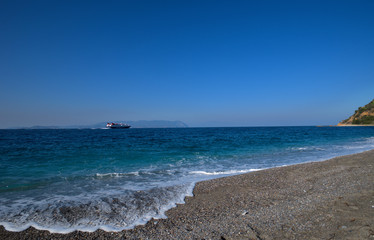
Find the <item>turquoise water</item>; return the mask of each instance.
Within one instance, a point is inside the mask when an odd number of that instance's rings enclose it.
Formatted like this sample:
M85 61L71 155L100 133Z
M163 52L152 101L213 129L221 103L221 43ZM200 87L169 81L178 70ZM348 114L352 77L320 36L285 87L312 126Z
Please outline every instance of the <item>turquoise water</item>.
M99 228L109 231L117 231L130 228L146 222L151 218L165 217L164 212L182 201L186 195L191 195L194 184L198 181L274 167L312 161L319 161L342 155L360 152L374 148L374 127L250 127L246 128L196 128L174 129L120 129L22 130L0 130L0 224L13 231L19 231L31 226L56 232L69 232L75 230L93 231Z

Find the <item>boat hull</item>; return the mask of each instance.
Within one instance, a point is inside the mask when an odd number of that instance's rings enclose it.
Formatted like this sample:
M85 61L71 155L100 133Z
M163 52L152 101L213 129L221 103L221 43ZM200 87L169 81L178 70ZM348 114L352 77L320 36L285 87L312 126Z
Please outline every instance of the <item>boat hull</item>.
M113 129L126 129L131 127L130 125L121 123L109 123L105 126L108 128Z
M107 128L114 129L123 129L130 128L130 126L110 126Z

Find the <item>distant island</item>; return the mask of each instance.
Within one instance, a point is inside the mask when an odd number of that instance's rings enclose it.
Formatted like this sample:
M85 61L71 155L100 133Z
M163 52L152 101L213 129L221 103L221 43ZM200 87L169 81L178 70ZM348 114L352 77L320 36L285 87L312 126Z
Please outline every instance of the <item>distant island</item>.
M363 107L359 107L352 116L351 116L347 119L342 121L337 125L340 126L374 126L374 100L372 100L372 101Z
M187 124L181 121L177 121L157 120L153 120L149 121L145 120L141 120L139 121L107 121L110 122L122 122L128 124L133 128L187 128L188 126ZM88 125L81 125L59 126L43 126L21 127L17 129L78 129L85 129L89 128L93 129L104 128L106 127L107 122L102 122L100 123Z

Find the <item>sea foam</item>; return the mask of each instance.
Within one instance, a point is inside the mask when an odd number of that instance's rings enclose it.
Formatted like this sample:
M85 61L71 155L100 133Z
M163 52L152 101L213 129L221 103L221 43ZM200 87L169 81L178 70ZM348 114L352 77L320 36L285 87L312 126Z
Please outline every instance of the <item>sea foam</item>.
M190 171L190 174L210 175L228 175L241 174L256 171L263 170L261 169L248 169L246 170L237 170L219 171L208 172L204 171Z
M25 199L19 202L15 208L1 208L0 215L2 220L0 224L4 226L6 230L13 231L22 231L31 226L40 230L46 230L56 233L68 233L77 230L91 232L100 229L107 231L120 231L133 228L135 226L144 224L152 218L166 218L165 212L171 208L183 203L186 196L192 196L192 191L195 184L186 184L181 186L175 186L156 188L145 191L135 191L130 194L124 195L108 196L100 198L99 196L81 196L58 199L59 198L43 200L38 202L32 202Z

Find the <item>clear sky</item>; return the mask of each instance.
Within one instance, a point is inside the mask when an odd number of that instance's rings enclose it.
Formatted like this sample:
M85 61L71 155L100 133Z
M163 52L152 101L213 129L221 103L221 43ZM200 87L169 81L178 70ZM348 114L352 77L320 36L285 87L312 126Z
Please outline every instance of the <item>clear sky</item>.
M191 126L240 126L336 124L353 113L358 106L365 105L374 98L374 1L328 1L324 0L282 1L250 0L236 1L175 0L87 1L31 1L1 0L0 5L0 128L40 125L58 125L91 124L104 121L125 120L181 120Z

